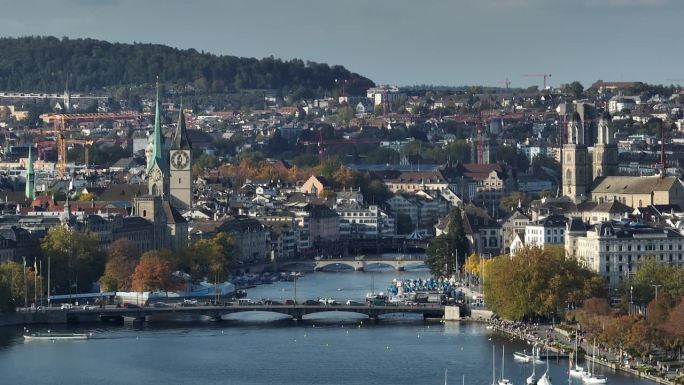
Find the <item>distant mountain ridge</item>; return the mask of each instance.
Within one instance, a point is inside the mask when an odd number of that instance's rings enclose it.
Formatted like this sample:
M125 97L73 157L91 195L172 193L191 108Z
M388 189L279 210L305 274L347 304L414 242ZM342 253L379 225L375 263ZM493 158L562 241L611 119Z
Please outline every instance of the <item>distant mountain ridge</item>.
M319 96L341 87L341 82L346 80L346 92L351 95L362 93L367 88L373 86L373 82L338 65L333 66L296 59L285 61L271 57L262 59L221 56L189 49L179 49L159 44L127 43L114 43L92 39L78 39L33 36L16 38L0 38L0 90L24 90L54 92L63 90L68 76L71 89L78 91L94 91L111 86L149 84L154 83L157 75L163 82L191 86L200 92L229 93L252 89L274 89L286 94L293 94L304 97Z

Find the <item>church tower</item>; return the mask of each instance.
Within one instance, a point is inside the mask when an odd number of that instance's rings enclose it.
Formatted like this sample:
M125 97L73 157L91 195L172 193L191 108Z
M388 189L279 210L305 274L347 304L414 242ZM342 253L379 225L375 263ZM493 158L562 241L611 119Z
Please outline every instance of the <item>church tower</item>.
M181 106L179 116L179 120L174 134L170 148L170 188L171 202L173 206L180 210L192 207L192 171L191 167L192 161L192 146L187 134L185 118Z
M597 141L594 147L593 158L593 179L605 176L616 176L618 173L618 149L613 137L613 133L610 127L610 116L608 112L604 112L601 117L598 124Z
M32 146L30 146L29 151L26 168L26 176L25 197L32 200L35 199L35 179L34 162L34 158L32 150Z
M167 181L168 175L168 166L164 150L163 141L163 136L161 130L160 112L159 85L157 82L157 92L155 110L155 119L153 136L152 141L152 150L148 160L146 173L147 177L149 195L163 197L168 194L168 185Z
M563 195L568 197L576 202L580 202L586 199L587 195L590 173L588 154L587 148L584 142L585 135L583 125L579 115L576 111L572 116L568 123L567 130L568 134L567 143L563 145L562 173L563 185Z

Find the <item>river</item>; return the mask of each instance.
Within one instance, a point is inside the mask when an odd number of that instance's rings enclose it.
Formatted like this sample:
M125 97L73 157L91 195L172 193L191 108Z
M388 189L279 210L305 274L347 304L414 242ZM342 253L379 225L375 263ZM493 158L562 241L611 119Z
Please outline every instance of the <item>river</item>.
M464 375L466 384L489 385L492 377L492 345L496 347L496 377L500 374L501 346L506 344L505 374L515 385L522 384L531 370L530 366L513 362L511 352L525 348L522 343L492 333L481 324L427 322L412 316L383 319L377 324L364 322L354 315L329 314L316 316L297 323L290 320L277 320L278 316L261 313L230 317L230 321L215 323L203 321L189 322L170 321L113 325L90 324L60 327L53 329L94 333L89 341L41 342L23 343L21 328L0 328L0 384L72 385L107 384L215 384L258 385L368 384L407 385L444 383L444 370L448 368L449 384L460 384ZM358 272L309 274L297 281L297 300L320 297L331 297L341 300L362 299L374 280L376 290L384 290L393 277L426 277L426 272L392 272L371 273ZM249 298L294 298L294 282L282 282L249 289ZM554 384L567 384L567 361L550 359L550 369ZM650 383L627 375L597 368L609 377L609 384L637 385ZM537 374L546 369L545 365L538 365Z

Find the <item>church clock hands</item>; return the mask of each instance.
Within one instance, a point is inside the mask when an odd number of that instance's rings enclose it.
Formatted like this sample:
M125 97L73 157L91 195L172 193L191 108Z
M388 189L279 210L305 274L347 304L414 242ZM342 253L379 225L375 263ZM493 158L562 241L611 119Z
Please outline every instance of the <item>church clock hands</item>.
M177 152L175 153L174 153L171 160L172 162L173 167L177 169L182 169L186 167L189 159L187 154L184 152Z

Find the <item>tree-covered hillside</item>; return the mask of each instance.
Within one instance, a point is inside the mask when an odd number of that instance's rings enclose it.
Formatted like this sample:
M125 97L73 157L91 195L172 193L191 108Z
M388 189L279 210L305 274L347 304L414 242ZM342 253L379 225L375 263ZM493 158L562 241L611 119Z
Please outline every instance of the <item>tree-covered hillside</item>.
M77 91L94 91L110 86L149 84L154 82L157 74L162 82L191 87L199 92L228 93L251 89L274 89L286 94L294 94L300 96L315 96L338 89L342 81L346 79L347 93L356 95L372 85L371 81L357 74L351 73L343 67L297 60L283 61L272 57L261 59L219 56L190 49L182 50L162 45L137 43L131 44L113 43L91 39L75 39L48 37L23 37L19 38L0 38L0 89L48 92L63 91L67 76L71 73L70 88Z

